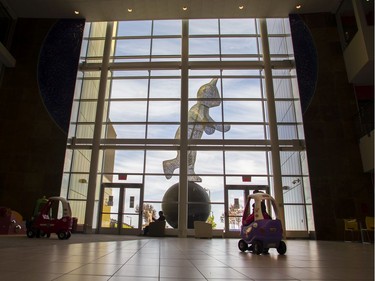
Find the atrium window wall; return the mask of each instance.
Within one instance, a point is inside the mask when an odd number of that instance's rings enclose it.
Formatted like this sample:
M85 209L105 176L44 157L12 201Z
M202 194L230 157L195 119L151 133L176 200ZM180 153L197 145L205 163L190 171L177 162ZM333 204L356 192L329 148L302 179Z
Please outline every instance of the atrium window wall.
M80 224L84 224L88 201L89 178L95 127L103 65L108 64L98 160L98 166L96 170L95 201L93 215L93 229L97 228L98 213L101 187L103 183L138 183L143 186L142 199L143 205L150 205L157 211L162 209L163 196L171 186L179 182L181 175L185 177L199 176L198 182L209 195L210 217L216 230L225 230L225 187L231 185L249 185L270 186L270 193L274 195L269 118L266 94L266 87L259 19L212 19L207 20L157 20L116 22L110 39L112 44L107 63L103 55L106 42L107 22L86 23L71 121L61 194L70 201L74 215ZM267 19L268 36L276 112L286 230L308 234L314 227L301 112L290 32L288 19ZM220 95L218 99L206 97L207 101L218 101L209 111L210 120L188 119L189 109L203 101L197 95L200 87L213 80L217 78L216 87ZM177 166L170 178L166 178L163 161L193 154L196 156L193 170L188 169L184 172ZM211 130L205 130L197 137L190 139L187 132L188 128L198 128L209 121ZM251 182L243 182L244 176L251 177ZM176 137L176 132L181 129L181 137ZM235 198L228 198L231 205Z

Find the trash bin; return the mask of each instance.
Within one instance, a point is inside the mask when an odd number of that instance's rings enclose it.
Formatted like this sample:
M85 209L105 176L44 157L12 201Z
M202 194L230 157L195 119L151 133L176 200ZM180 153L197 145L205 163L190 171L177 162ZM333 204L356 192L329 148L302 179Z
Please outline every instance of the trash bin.
M76 233L77 231L77 227L78 219L77 217L73 217L72 220L73 220L72 227L72 233Z

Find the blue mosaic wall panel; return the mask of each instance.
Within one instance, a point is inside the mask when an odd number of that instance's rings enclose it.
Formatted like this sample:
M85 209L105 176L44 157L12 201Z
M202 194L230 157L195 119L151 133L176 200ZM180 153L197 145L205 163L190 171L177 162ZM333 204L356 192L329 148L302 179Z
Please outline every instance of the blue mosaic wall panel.
M318 61L317 53L314 41L309 29L300 16L296 14L289 15L292 37L296 66L302 111L304 113L305 113L314 95L317 81Z
M47 35L41 49L38 65L38 81L39 91L45 105L50 115L56 123L63 131L67 133L69 128L70 117L79 60L80 51L82 40L85 20L65 19L61 19L56 22Z

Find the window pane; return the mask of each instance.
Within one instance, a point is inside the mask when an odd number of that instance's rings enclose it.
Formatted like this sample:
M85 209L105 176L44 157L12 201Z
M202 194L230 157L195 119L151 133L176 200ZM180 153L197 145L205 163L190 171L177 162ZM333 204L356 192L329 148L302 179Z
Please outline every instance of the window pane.
M267 19L267 28L268 34L277 34L290 33L289 29L287 28L288 24L289 26L288 19L278 18L271 18Z
M277 128L278 130L278 136L280 140L285 140L298 139L297 128L295 125L284 125L278 124Z
M85 80L85 81L82 86L81 95L80 99L96 99L98 95L99 82L99 78L96 80ZM85 73L85 78L93 77L92 73Z
M96 112L96 108L97 104L98 103L94 102L81 101L79 109L78 122L94 122L95 120Z
M201 35L214 34L218 34L218 20L216 19L206 19L204 20L189 20L189 34L192 35Z
M91 152L88 150L74 150L73 157L72 165L72 169L77 172L89 172L90 166Z
M180 78L181 72L179 69L165 69L161 70L151 70L150 73L151 78L159 77L164 76L170 76L174 78L178 78L179 83L180 82Z
M195 173L198 174L223 174L223 152L219 151L195 151L197 155L197 159L195 163ZM211 163L208 166L207 163Z
M153 33L155 35L181 35L182 27L182 21L180 20L156 20L155 22L154 20Z
M295 118L294 103L293 101L277 101L275 102L276 108L277 122L281 122L279 123L286 122L296 122Z
M213 216L213 229L221 230L224 229L224 222L223 218L224 214L224 204L211 204L211 215L209 216ZM209 218L210 220L210 217Z
M148 84L148 80L142 79L133 79L135 80L129 79L116 79L112 81L111 97L112 99L119 98L147 98Z
M149 72L147 71L149 70L141 70L137 71L133 70L117 70L112 72L112 76L115 77L148 77Z
M227 139L264 139L264 127L260 125L242 125L232 124L230 130L224 134L224 138Z
M181 86L181 80L179 79L151 79L150 82L150 98L180 98Z
M289 79L275 79L274 77L273 82L274 88L274 92L275 98L281 99L282 98L286 99L289 98L293 98L292 93L293 95L291 80Z
M151 150L146 152L146 173L158 173L163 175L159 180L163 181L163 186L165 186L169 185L165 176L164 175L163 166L163 161L164 161L171 158L170 154L165 151L153 150ZM173 157L174 159L176 157L176 153L175 152Z
M118 23L118 36L150 36L151 34L151 29L152 21L123 21Z
M130 40L117 40L116 43L115 56L131 56L150 55L150 53L151 39L134 39Z
M304 206L291 206L286 205L285 207L284 205L285 214L285 218L286 228L290 231L295 231L300 230L298 231L303 231L307 229L306 227L307 223L305 217L305 211Z
M222 54L256 54L257 52L257 43L255 38L222 38L221 41Z
M244 101L223 101L224 113L224 121L227 122L262 122L263 120L262 103L257 101L250 101L252 102Z
M144 151L131 150L127 151L121 150L116 150L115 152L114 173L143 173L144 159Z
M180 55L181 53L181 39L174 39L168 38L170 39L155 39L151 42L153 43L152 48L152 55Z
M226 184L229 185L239 185L244 184L241 174L237 176L227 176L226 179ZM258 185L270 185L268 181L268 180L267 176L262 177L258 176L256 177L252 176L251 180L251 184Z
M119 102L114 102L113 100L110 104L110 108L109 119L113 122L145 122L146 120L146 111L147 103L143 101Z
M191 38L189 41L189 54L192 55L206 55L219 54L219 39L217 38Z
M223 79L223 98L261 98L261 93L260 80L258 79Z
M256 33L255 24L255 20L253 19L220 19L220 30L221 34L254 34Z
M202 180L202 184L201 184L207 191L211 202L219 202L223 203L224 201L224 177L222 177L219 173L219 176L215 175L201 176Z
M296 151L280 151L280 157L282 174L285 175L300 175L301 173L300 162L299 153Z
M179 122L180 120L180 102L178 101L150 101L149 104L149 122Z
M284 203L299 203L303 204L304 200L303 194L302 181L296 181L300 178L290 177L283 177L283 182L282 184L284 188L283 195L284 199Z
M225 153L226 167L225 165L226 173L230 174L247 175L258 174L263 175L261 174L267 175L266 156L266 152L250 151L226 151Z
M286 40L284 37L270 37L268 38L269 40L270 54L288 54L288 50L289 51L287 47Z
M252 69L235 69L233 70L229 69L227 70L223 70L222 73L223 77L228 76L233 76L231 75L240 76L259 76L260 78L260 70Z
M145 133L146 127L144 124L130 125L119 125L115 124L117 125L112 125L116 133L116 136L112 138L123 139L142 139L145 137Z
M78 138L91 138L93 137L94 127L94 123L92 124L78 124L76 127L75 137Z
M170 125L164 124L162 125L148 125L147 137L150 139L159 139L157 138L164 139L175 139L175 135L177 130L179 127L179 125Z

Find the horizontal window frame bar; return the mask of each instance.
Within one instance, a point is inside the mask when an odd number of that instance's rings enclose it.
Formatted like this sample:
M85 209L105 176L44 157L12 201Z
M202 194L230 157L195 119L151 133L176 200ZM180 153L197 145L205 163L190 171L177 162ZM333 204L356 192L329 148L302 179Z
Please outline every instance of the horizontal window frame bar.
M247 69L260 70L264 69L264 65L263 61L192 61L188 63L188 68L191 70L199 70L222 69L224 70L229 69L237 70L242 69ZM156 70L177 69L181 69L181 62L123 62L121 63L109 63L108 70L112 71L121 70ZM271 69L291 69L295 68L295 64L293 60L281 60L277 61L271 61ZM88 63L82 62L79 67L79 71L101 71L102 63Z
M180 125L180 122L129 122L117 121L119 122L113 121L105 121L104 120L103 125ZM208 124L227 125L254 125L254 126L258 125L265 126L269 126L269 122L213 122ZM277 125L283 126L287 125L294 126L303 125L303 122L297 122L299 121L295 122L278 122ZM94 121L90 122L91 121L80 121L78 122L72 122L69 124L76 125L94 125L95 123ZM188 124L207 124L207 122L192 122Z
M199 38L197 39L206 38L259 38L262 36L258 33L243 33L239 34L233 33L218 33L214 34L189 34L187 38ZM175 38L178 39L182 39L182 34L159 35L150 33L149 35L123 35L119 36L117 35L112 37L112 40L122 40L143 39L171 39ZM276 34L267 34L268 37L273 38L287 38L291 37L291 33L282 33ZM106 38L102 36L90 37L84 36L83 39L85 41L102 41Z
M105 102L122 102L141 101L145 102L150 101L181 101L181 99L179 98L112 98L108 99L105 99ZM224 101L267 101L267 99L265 98L222 98L219 100ZM286 101L293 102L298 101L301 99L295 98L275 98L275 101L282 102L288 102ZM81 99L75 99L72 101L77 102L97 102L97 99L88 98L88 99L83 98ZM194 101L201 100L203 99L195 98L189 98L188 101ZM209 99L204 99L207 100Z
M271 147L271 141L259 139L255 140L231 140L213 139L205 140L199 139L190 139L188 142L188 149L196 151L213 150L253 150L270 151ZM100 144L100 149L137 149L160 150L180 150L180 139L101 139ZM279 150L287 150L300 151L305 149L305 141L303 140L293 139L295 140L279 140ZM91 149L93 140L89 138L70 138L67 145L71 149Z

